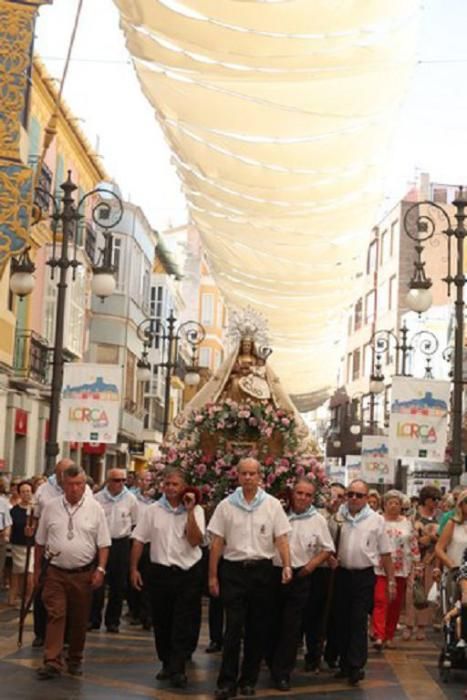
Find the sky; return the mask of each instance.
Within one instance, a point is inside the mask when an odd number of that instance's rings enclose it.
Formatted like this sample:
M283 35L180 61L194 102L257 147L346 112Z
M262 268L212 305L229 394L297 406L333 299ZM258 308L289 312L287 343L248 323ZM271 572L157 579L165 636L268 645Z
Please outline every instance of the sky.
M124 197L141 206L152 225L159 230L187 223L187 213L178 180L171 162L170 150L154 117L152 108L142 94L120 29L118 12L111 0L85 0L63 97L77 116L83 120L79 124L97 150L108 173L120 186ZM429 172L433 181L455 184L467 184L467 140L466 136L467 92L464 87L467 67L467 45L465 41L465 28L467 24L467 0L426 0L422 5L417 62L404 99L387 162L385 194L381 210L388 209L407 189L408 184L420 172ZM41 8L36 30L36 49L53 77L60 78L76 11L78 0L54 0L53 4Z

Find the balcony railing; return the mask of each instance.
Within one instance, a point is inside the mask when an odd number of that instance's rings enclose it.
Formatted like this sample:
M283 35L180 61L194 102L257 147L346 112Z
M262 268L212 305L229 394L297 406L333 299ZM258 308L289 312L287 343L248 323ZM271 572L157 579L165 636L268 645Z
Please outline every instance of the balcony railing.
M17 376L43 384L48 383L49 353L48 341L34 331L22 329L16 332L15 343L14 369Z
M50 206L50 200L46 193L50 194L51 192L53 176L52 172L48 166L43 162L38 182L38 189L35 190L34 197L34 203L43 211L47 211Z

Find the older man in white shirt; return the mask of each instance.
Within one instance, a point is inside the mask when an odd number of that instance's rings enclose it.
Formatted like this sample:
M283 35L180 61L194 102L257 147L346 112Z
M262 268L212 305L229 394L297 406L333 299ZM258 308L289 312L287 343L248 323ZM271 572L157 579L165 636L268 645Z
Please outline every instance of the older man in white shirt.
M131 493L125 484L127 477L126 469L112 468L107 472L107 481L105 487L94 496L104 510L111 538L111 544L104 585L94 592L91 614L90 629L99 629L101 625L105 598L105 588L108 587L108 597L104 617L104 621L107 631L111 633L118 633L124 598L128 583L130 552L130 536L138 517L138 505L135 495Z
M303 631L303 615L308 599L314 571L326 561L334 550L334 544L325 519L317 510L313 504L316 489L312 481L305 477L297 481L293 489L288 517L292 530L289 536L289 543L293 578L289 586L281 586L280 561L277 553L274 558L274 571L275 601L272 614L273 621L267 659L276 688L284 692L290 690L290 677L295 665L298 646Z
M36 534L35 569L36 584L45 556L49 558L42 595L47 614L47 622L44 655L44 665L37 670L38 679L45 680L59 676L63 667L62 657L65 629L68 620L68 635L69 647L67 661L67 671L73 675L80 675L88 619L92 597L92 591L103 584L110 543L110 537L104 513L101 507L86 489L86 475L82 467L70 466L63 473L63 496L51 500L43 509Z
M265 651L268 623L272 608L273 556L278 552L282 566L281 579L283 583L289 583L292 577L289 547L287 537L291 527L280 502L260 488L261 476L261 465L256 459L249 458L240 460L238 467L239 488L218 505L209 523L208 530L212 537L209 568L209 591L215 597L221 594L226 614L226 625L222 661L215 695L218 700L226 700L236 695L238 686L242 695L249 696L254 695L262 657ZM239 678L240 647L243 636L244 643L242 667ZM223 554L223 561L220 568L220 586L218 576L219 561Z
M184 493L187 487L183 471L169 467L165 472L162 497L152 505L148 506L132 534L133 542L130 573L132 583L138 590L142 590L143 582L138 565L145 544L149 543L150 557L149 586L152 608L152 617L156 650L163 667L155 677L159 680L169 680L173 688L185 688L187 684L185 669L186 661L192 651L193 628L196 622L201 601L202 584L201 547L205 531L204 511L195 501L194 493Z
M356 685L364 676L364 669L368 654L368 616L373 608L374 588L376 578L374 568L381 562L387 577L389 598L394 598L396 591L396 585L391 555L391 545L385 529L385 522L383 517L371 509L368 504L368 485L365 481L358 479L351 482L346 493L347 502L339 509L340 531L337 552L338 567L336 575L336 591L338 630L338 641L340 660L340 670L336 677L347 678L351 685Z

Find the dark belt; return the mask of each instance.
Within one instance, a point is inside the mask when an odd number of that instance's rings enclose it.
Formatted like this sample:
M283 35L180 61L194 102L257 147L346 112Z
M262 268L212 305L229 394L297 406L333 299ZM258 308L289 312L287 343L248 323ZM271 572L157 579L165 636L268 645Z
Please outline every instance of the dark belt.
M224 561L230 565L235 565L244 568L251 568L261 566L268 564L272 564L272 560L263 558L264 559L248 559L237 561L226 560Z
M50 567L55 569L61 572L69 574L77 573L81 573L91 571L94 567L94 562L92 562L84 566L71 569L70 569L59 567L53 564L49 564Z

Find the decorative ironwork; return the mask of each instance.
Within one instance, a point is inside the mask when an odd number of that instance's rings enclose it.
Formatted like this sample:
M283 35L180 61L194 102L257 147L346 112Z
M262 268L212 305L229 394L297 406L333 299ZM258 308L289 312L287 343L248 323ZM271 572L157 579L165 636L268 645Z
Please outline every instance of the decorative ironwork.
M16 375L25 379L29 379L42 384L48 383L49 357L49 349L47 341L34 331L21 329L16 332L15 341L14 368Z

